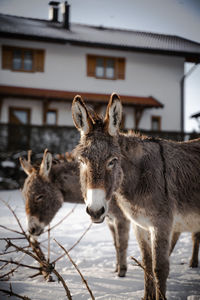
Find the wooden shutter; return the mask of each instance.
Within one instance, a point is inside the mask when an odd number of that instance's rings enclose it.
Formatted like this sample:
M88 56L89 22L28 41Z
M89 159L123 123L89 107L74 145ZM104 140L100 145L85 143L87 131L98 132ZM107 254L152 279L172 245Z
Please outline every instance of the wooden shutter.
M120 79L125 79L125 58L118 58L117 61L117 78Z
M2 47L2 69L12 69L12 64L13 52L11 47L3 46Z
M44 72L44 50L35 50L34 53L34 71L37 72Z
M96 56L91 55L87 55L87 76L94 77L95 77L96 61Z

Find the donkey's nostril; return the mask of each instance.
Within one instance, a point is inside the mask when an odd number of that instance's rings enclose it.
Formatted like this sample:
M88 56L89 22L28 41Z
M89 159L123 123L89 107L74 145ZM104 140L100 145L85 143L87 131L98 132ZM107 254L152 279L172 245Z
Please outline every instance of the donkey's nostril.
M101 210L100 209L100 214L104 214L105 210L105 208L103 206Z
M34 234L36 230L34 227L29 230L30 234Z
M87 214L89 214L92 218L96 218L97 219L101 217L101 214L102 216L105 212L105 208L103 207L97 211L92 211L87 205L86 210Z
M90 216L90 211L87 205L86 210L87 214L89 214Z

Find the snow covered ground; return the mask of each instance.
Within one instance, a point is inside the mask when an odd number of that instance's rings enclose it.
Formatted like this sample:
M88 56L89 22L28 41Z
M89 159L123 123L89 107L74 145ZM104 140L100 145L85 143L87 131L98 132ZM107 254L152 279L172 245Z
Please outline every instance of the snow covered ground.
M81 241L70 253L72 258L78 266L88 283L94 295L95 299L118 300L139 300L143 295L143 271L130 258L131 255L139 260L141 259L139 249L135 238L131 230L128 252L128 270L126 278L118 278L114 272L115 264L115 252L112 240L111 234L105 222L104 224L94 224ZM167 294L168 300L186 300L200 299L200 268L192 269L188 265L192 250L191 234L185 232L181 236L171 257L171 261L170 274L168 279ZM45 282L42 276L33 279L29 278L36 271L20 267L8 281L0 281L0 288L9 289L9 283L11 282L13 291L21 295L25 295L34 300L62 300L66 299L65 292L61 284L57 282ZM59 226L54 229L51 234L51 261L63 253L53 239L54 238L68 250L79 238L90 224L89 216L85 213L85 209L84 205L78 205L73 213ZM90 295L81 280L80 276L68 259L65 257L56 263L56 268L63 277L70 290L74 300L83 300L90 299ZM25 229L26 227L26 221L24 203L20 191L17 190L13 191L0 191L0 198L9 203L15 211ZM6 206L0 201L0 224L14 229L19 230L16 220ZM55 224L70 211L75 206L72 204L65 203L54 219L51 225ZM15 259L19 260L23 255L19 253L0 256L0 259ZM12 237L17 235L0 227L0 237ZM37 266L30 257L25 256L21 262ZM9 297L0 292L0 300L9 299L19 299L14 297ZM0 252L2 253L5 248L5 242L0 240ZM0 271L0 276L11 269L10 266ZM43 234L39 240L45 240L48 234ZM17 244L23 246L23 240ZM199 295L198 297L188 297L194 295ZM47 250L43 249L46 254Z

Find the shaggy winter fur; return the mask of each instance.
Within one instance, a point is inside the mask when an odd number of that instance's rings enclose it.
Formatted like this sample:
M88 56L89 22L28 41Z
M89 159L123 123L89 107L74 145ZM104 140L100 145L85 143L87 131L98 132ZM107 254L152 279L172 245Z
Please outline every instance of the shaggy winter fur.
M26 211L28 222L28 229L31 234L37 236L41 234L45 226L49 224L62 205L63 202L76 203L84 203L80 189L79 176L79 169L78 165L74 160L72 156L68 154L66 159L62 158L62 162L56 160L52 160L51 154L45 151L41 165L33 167L27 160L21 158L21 164L24 170L28 175L28 176L24 183L23 192L26 202ZM110 208L106 217L107 222L112 234L116 251L116 271L120 277L125 276L127 269L127 252L130 223L119 208L114 197L112 197Z
M167 278L169 273L169 258L170 250L174 245L174 237L183 231L200 232L200 140L185 142L175 142L119 133L119 125L121 121L121 102L117 95L113 93L107 108L105 119L97 118L89 112L80 96L75 97L72 107L72 113L75 125L81 133L81 140L76 149L76 155L80 162L80 172L82 192L87 206L87 211L91 216L93 221L97 223L103 221L109 206L110 199L115 195L118 204L126 216L134 224L135 232L142 254L143 264L146 270L145 275L145 287L144 300L165 299ZM98 198L87 199L87 189L101 189L101 193ZM154 284L147 274L151 274L154 278Z

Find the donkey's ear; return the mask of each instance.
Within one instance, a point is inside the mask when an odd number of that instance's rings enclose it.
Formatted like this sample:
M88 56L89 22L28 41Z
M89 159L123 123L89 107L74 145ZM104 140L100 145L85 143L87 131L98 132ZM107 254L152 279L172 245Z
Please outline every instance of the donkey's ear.
M113 93L110 98L110 100L107 107L106 114L104 122L105 126L106 129L111 136L115 136L118 133L122 117L122 106L121 101L119 97L116 93Z
M29 175L32 173L33 169L33 168L30 162L28 161L24 158L20 157L19 159L21 166L26 174Z
M47 148L44 152L43 158L42 162L40 166L40 169L39 173L43 178L48 179L49 173L51 169L52 163L52 155L50 152L49 153Z
M72 115L75 126L78 130L85 134L89 133L92 128L92 120L89 114L85 104L81 97L82 96L77 95L74 99L72 105Z

